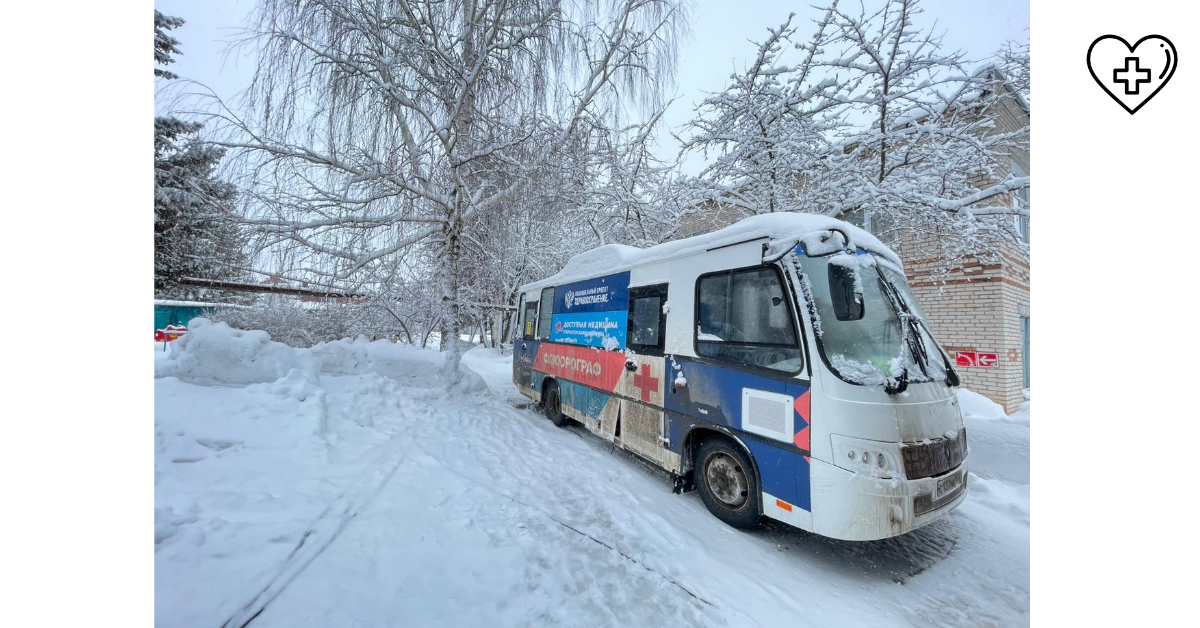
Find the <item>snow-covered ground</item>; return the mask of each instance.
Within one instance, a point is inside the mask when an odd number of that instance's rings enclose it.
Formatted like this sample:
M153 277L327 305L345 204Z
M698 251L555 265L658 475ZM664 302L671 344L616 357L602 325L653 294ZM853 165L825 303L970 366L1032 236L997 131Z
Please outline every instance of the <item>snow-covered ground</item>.
M155 353L155 571L157 624L185 628L266 627L467 626L1014 626L1029 622L1029 407L1009 417L984 398L962 391L973 464L967 501L949 518L904 537L876 543L836 542L776 524L748 533L729 528L707 513L696 494L672 495L668 482L582 432L555 428L542 414L509 406L511 358L479 347L465 354L471 374L449 391L440 376L441 354L385 342L341 341L301 351L270 342L265 334L194 322L190 335Z

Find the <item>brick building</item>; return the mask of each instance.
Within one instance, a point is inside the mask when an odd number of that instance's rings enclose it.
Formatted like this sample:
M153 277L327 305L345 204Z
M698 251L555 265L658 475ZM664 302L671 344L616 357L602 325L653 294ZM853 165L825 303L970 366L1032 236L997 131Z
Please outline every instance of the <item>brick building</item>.
M909 282L935 336L953 359L962 352L958 368L965 387L984 395L1003 406L1011 414L1025 399L1024 390L1029 388L1029 334L1030 312L1029 286L1030 268L1028 256L1011 248L989 263L972 258L944 279L935 279L933 269L941 260L921 256L922 247L917 243L906 242L896 249L904 261ZM994 353L997 361L981 360L981 355L988 358Z
M1029 387L1030 261L1027 250L1010 243L998 242L999 254L983 260L972 256L945 277L935 277L939 259L928 254L937 249L918 238L907 238L893 246L903 260L910 284L927 317L931 329L952 358L961 351L963 359L958 370L965 386L990 398L1011 413L1019 408ZM978 73L992 73L1006 94L983 112L994 122L996 133L1015 132L1030 125L1029 104L1016 92L1009 90L1002 74L996 68L984 67ZM1015 149L1000 158L999 178L1031 176L1029 151ZM1029 209L1029 188L1017 192L1000 195L982 202L980 206L1004 206ZM1015 226L1024 243L1029 244L1029 217L1015 217ZM974 182L976 188L983 189L996 183L982 178ZM981 354L988 357L995 353L996 363L979 359Z

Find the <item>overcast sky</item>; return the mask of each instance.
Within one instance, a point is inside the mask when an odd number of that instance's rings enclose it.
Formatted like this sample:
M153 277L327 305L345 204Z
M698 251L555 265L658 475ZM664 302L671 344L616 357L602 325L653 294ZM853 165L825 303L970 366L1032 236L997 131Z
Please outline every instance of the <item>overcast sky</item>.
M778 26L790 12L796 12L800 34L810 32L811 19L817 15L810 2L775 0L734 1L726 0L696 0L691 21L692 35L681 48L676 90L678 98L662 121L673 129L692 118L695 105L709 93L723 90L732 71L743 69L757 49L748 40L762 41L768 27ZM248 54L239 57L225 52L254 5L254 0L157 0L154 6L163 13L185 19L187 24L171 33L182 42L182 54L169 69L183 77L201 82L227 101L247 86L253 73L254 58ZM921 26L928 27L936 18L939 32L944 30L946 47L963 50L972 59L981 59L993 53L1007 40L1028 41L1029 3L1024 0L925 0ZM698 154L685 161L684 170L693 175L705 164ZM678 145L663 132L661 151L664 156L676 153Z

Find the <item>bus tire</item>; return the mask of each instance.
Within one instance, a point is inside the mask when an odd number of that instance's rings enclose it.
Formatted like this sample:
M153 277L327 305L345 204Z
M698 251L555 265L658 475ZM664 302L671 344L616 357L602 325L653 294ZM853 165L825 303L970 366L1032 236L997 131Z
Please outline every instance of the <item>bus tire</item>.
M696 450L694 462L694 483L707 509L715 516L734 528L747 529L756 527L761 519L761 493L750 460L742 449L726 438L710 437L703 441Z
M561 400L558 382L552 381L547 384L543 403L546 416L550 419L553 424L558 427L566 427L571 420L562 412L561 405Z

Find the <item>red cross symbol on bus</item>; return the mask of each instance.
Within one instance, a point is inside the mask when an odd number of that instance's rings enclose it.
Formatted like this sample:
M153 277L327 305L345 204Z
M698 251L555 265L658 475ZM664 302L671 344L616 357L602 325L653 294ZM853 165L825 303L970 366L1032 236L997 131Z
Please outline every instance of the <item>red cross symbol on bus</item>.
M1151 71L1147 69L1141 69L1138 57L1125 57L1125 69L1113 69L1114 82L1124 83L1125 94L1130 95L1137 95L1140 90L1140 83L1151 83ZM1130 77L1131 73L1133 76L1132 80Z
M642 364L640 372L634 377L634 385L639 389L641 401L646 402L650 401L652 391L657 391L659 379L652 376L649 364Z

